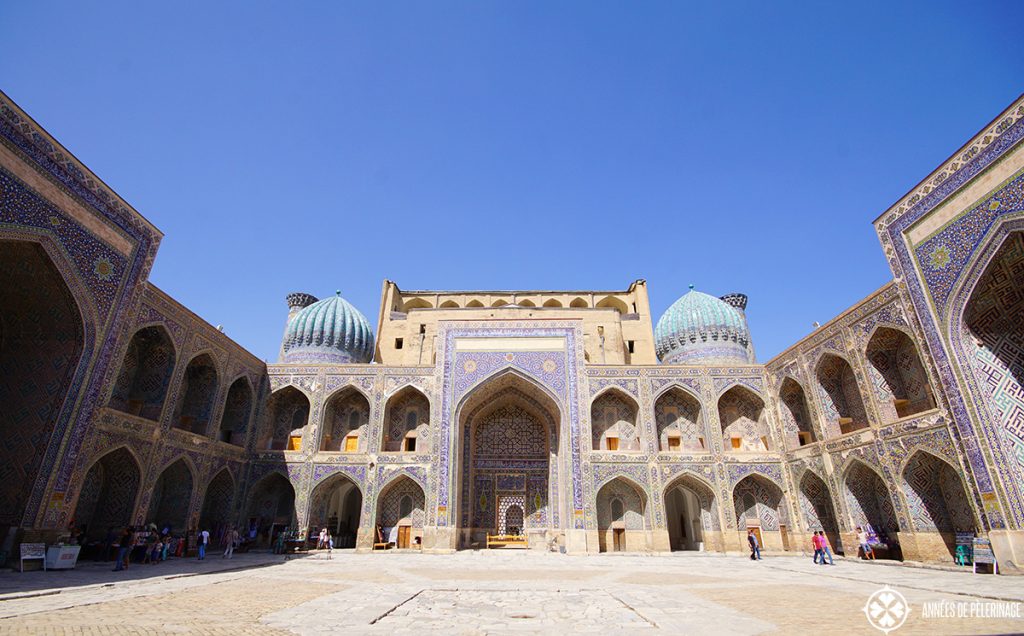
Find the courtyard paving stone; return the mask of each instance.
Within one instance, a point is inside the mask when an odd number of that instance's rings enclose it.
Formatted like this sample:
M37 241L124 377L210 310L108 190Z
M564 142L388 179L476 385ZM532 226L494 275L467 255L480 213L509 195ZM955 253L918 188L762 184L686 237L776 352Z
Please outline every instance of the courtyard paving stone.
M285 561L271 555L247 555L249 567L186 577L177 572L107 585L83 575L86 585L63 587L58 594L0 600L0 634L396 634L656 634L783 634L792 633L881 634L869 625L862 610L869 596L886 583L904 595L912 608L907 623L892 634L1024 633L1024 619L924 618L921 613L924 602L1010 600L1024 603L1024 578L902 567L883 567L840 559L835 566L815 566L808 557L770 556L758 563L741 556L699 555L571 556L523 551L465 552L449 555L409 554L357 554L341 550L330 561L319 555ZM99 579L118 581L109 570ZM8 574L0 577L10 590Z

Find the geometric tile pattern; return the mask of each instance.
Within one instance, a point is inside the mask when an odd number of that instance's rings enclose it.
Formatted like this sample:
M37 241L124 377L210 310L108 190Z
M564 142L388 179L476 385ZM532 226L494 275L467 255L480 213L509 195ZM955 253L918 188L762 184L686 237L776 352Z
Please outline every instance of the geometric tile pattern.
M880 327L869 341L866 352L866 356L870 363L868 370L878 401L883 421L891 421L933 408L934 404L927 376L912 340L903 332L892 328ZM907 404L897 412L894 400L906 400Z
M908 504L910 516L915 530L923 532L942 532L971 531L975 529L973 515L959 476L949 464L926 452L918 451L911 458L905 466L902 477L904 487L903 491Z
M175 405L174 425L200 435L206 434L218 387L217 371L213 360L209 354L203 354L190 361L186 368L182 382L184 387L183 396Z
M265 424L261 428L260 435L257 445L257 449L278 450L286 450L290 436L302 435L303 427L307 425L310 408L309 401L303 393L293 387L289 386L271 394L266 410ZM303 439L303 445L308 442Z
M193 474L184 459L179 459L164 470L158 478L154 487L146 522L155 522L160 529L168 526L174 531L180 532L186 529L188 509L188 504L191 500L193 488Z
M784 436L790 449L800 447L799 432L809 433L812 442L817 439L810 421L805 394L800 384L790 377L786 377L782 383L779 394L781 410L783 421Z
M733 496L737 527L743 529L752 525L759 525L762 530L771 531L779 530L782 514L781 508L782 492L777 486L760 475L752 474L741 480L734 489Z
M160 416L167 391L175 365L175 353L170 337L161 326L149 326L136 332L128 345L109 404L111 408L152 420L158 420Z
M226 526L232 522L233 502L235 486L228 470L224 469L219 472L210 482L207 487L202 506L202 511L200 517L200 528L210 531L212 535L217 536L221 534Z
M854 527L863 527L866 531L890 535L900 529L895 513L890 493L882 480L875 471L858 461L854 461L848 469L844 481L846 499Z
M771 436L768 426L763 401L747 388L737 385L730 389L719 398L718 405L719 416L722 427L722 433L726 450L733 450L732 438L740 438L740 448L735 450L768 450L771 445Z
M220 425L220 440L237 445L242 445L244 441L252 411L253 397L252 389L244 377L240 377L232 383L227 395Z
M425 395L413 387L407 387L391 398L388 403L385 419L386 424L382 450L394 452L403 450L403 441L409 432L416 431L416 451L421 453L429 450L430 432L430 405Z
M425 512L425 496L422 488L410 478L400 477L387 487L386 492L380 497L380 517L378 523L384 527L388 528L404 524L410 525L417 530L424 526Z
M358 435L357 452L365 452L368 448L365 433L369 421L370 407L369 403L363 394L354 388L350 387L332 396L328 401L324 413L321 450L326 451L345 451L345 440L348 435L353 434Z
M826 354L819 363L817 370L821 401L825 411L824 416L829 426L830 435L840 435L839 418L849 418L853 421L845 427L846 432L866 427L868 422L865 406L852 368L846 360L836 355Z
M34 243L0 241L0 359L0 526L20 525L43 458L54 430L54 425L83 349L82 319L75 301L60 275L42 248Z
M131 523L133 510L138 493L141 479L140 469L129 451L122 447L106 454L91 467L84 481L74 515L74 523L80 527L85 527L87 536L93 539L102 539L110 528L121 528Z
M810 531L824 530L833 546L838 545L839 541L839 530L831 497L824 481L809 469L804 474L800 482L799 504L806 524L806 529Z
M610 528L623 528L629 530L643 530L645 526L644 521L645 517L644 502L635 488L623 479L617 478L604 485L600 490L597 496L597 507L598 529L602 532Z

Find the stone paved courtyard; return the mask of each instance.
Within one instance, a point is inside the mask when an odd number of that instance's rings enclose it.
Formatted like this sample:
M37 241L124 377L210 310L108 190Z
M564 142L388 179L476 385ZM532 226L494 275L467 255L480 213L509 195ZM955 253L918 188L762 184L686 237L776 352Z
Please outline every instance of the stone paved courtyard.
M667 634L882 633L870 627L862 610L870 595L886 583L904 595L912 608L906 623L892 634L984 634L1024 632L1024 619L924 618L921 611L925 602L1024 601L1024 579L838 560L835 567L814 566L808 558L768 556L758 564L740 556L682 554L650 556L572 556L516 551L431 555L387 553L359 554L342 551L329 560L318 554L285 562L271 555L249 554L234 560L182 561L131 569L129 579L89 563L74 572L3 573L0 577L0 634L364 634L663 633Z

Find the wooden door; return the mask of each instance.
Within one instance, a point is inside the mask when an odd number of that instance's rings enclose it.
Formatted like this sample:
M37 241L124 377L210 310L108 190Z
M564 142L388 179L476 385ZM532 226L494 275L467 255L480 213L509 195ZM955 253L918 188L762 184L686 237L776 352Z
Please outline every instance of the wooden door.
M625 529L618 528L613 530L613 551L620 552L625 551Z
M779 528L784 551L790 551L788 532L787 528L785 524L780 524Z
M759 549L764 550L765 547L764 544L761 532L761 528L757 526L748 527L748 530L752 530L757 539Z
M398 536L397 547L400 549L404 549L410 547L410 542L411 526L403 526L398 527Z

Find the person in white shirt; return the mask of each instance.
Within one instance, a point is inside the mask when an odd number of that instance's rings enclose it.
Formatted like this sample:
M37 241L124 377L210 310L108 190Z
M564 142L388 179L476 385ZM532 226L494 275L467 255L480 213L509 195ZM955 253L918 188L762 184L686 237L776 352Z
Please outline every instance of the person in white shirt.
M209 543L210 533L206 530L202 530L198 536L198 560L204 560L207 546Z
M232 527L229 528L225 535L226 547L222 557L230 559L233 557L233 552L235 545L238 540L239 536L238 532Z
M856 529L857 531L857 540L864 555L864 559L874 560L874 556L873 551L870 545L867 533L862 529L864 528L858 526Z

